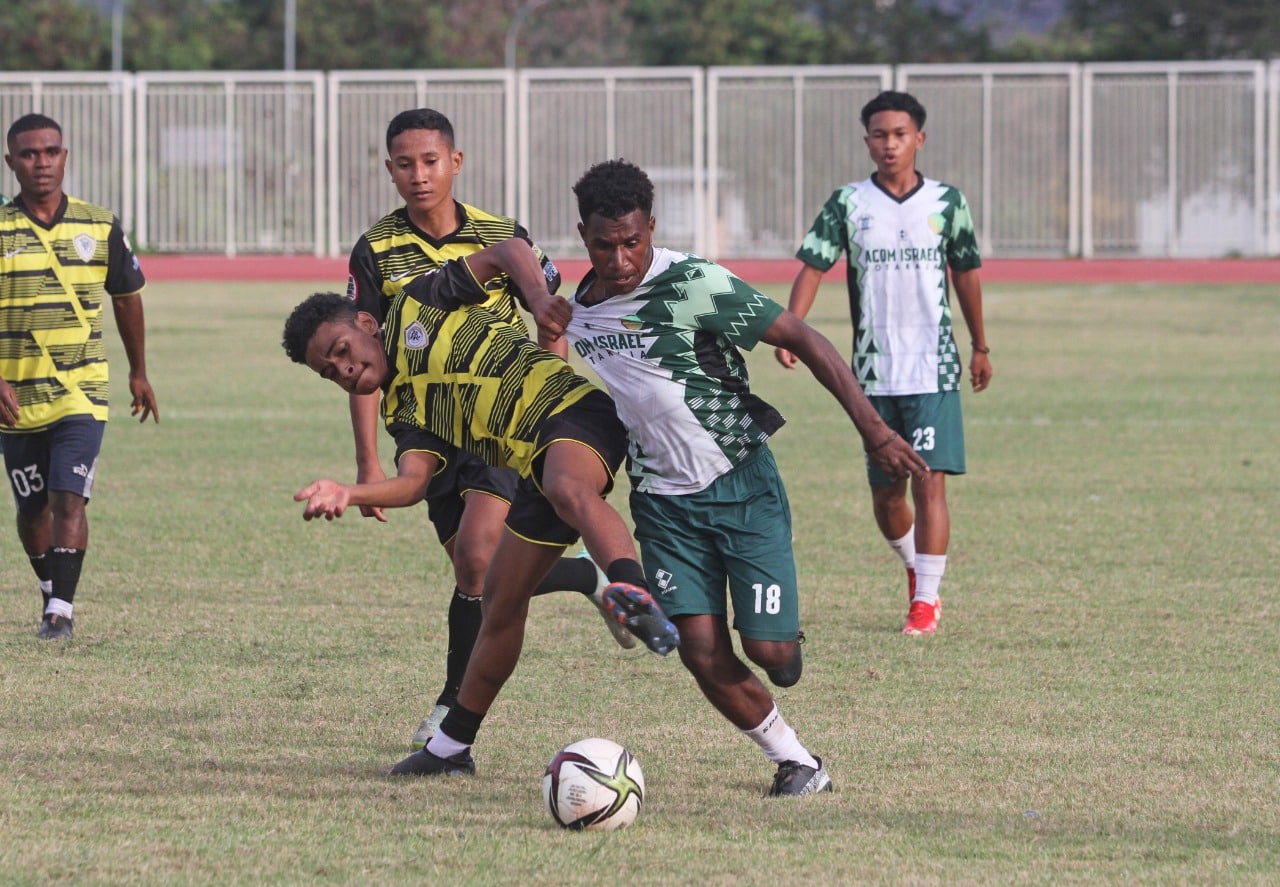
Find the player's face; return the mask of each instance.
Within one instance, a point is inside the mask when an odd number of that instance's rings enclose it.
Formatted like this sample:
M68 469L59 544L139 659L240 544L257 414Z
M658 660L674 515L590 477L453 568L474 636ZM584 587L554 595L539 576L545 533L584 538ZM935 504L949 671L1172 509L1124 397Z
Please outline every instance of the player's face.
M22 195L29 199L41 199L60 193L68 150L62 145L61 135L57 130L49 128L29 131L15 135L8 144L9 152L5 157L6 163L13 172L20 186Z
M652 236L657 219L638 209L616 219L608 219L596 212L577 227L598 280L598 285L607 297L626 294L637 288L650 267L653 257Z
M463 155L437 130L409 129L394 137L386 165L397 190L409 209L411 216L426 217L443 205L451 205L453 180L461 171Z
M915 155L925 140L925 134L917 128L910 115L902 111L882 111L872 115L864 141L877 168L877 172L883 176L892 176L912 173L915 169Z
M358 312L354 323L346 320L330 321L320 325L309 341L305 355L307 366L323 378L333 381L346 391L355 394L369 394L379 389L386 377L388 364L381 341L376 335L377 321L366 312Z

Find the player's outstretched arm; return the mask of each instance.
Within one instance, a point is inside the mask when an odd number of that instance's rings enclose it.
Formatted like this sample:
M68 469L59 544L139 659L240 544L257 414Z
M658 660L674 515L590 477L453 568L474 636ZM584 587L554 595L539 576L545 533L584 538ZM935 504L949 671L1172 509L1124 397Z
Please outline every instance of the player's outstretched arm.
M350 394L349 403L355 446L357 472L356 477L357 483L371 483L385 479L386 475L381 464L377 445L379 418L380 393L375 392L368 394ZM387 521L384 509L376 506L362 506L359 511L363 517L373 517L382 522Z
M835 397L850 417L863 440L865 452L874 464L891 477L902 478L909 476L922 477L929 473L929 468L908 442L892 431L874 409L844 360L831 342L791 312L785 310L769 328L762 341L793 353Z
M294 501L305 502L303 518L308 521L321 516L330 521L339 517L351 506L405 507L415 504L424 498L438 461L434 454L422 452L407 452L400 457L397 476L369 483L344 484L325 478L314 481L294 494Z
M505 273L522 296L539 329L539 336L553 342L562 335L571 315L571 309L567 301L551 294L541 265L529 244L521 238L511 238L467 256L464 260L476 280L483 283Z

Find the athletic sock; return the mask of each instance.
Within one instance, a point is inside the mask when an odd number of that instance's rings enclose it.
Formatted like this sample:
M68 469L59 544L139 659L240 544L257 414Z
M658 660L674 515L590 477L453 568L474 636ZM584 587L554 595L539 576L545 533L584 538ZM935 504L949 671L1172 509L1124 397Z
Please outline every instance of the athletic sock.
M585 595L591 595L597 588L597 574L595 564L586 558L572 557L561 557L552 567L549 573L534 589L533 597L561 591L575 591Z
M45 609L45 615L56 615L63 618L69 619L73 619L73 607L71 603L56 597L51 597L47 603Z
M916 559L916 592L913 600L934 603L939 599L939 587L945 571L947 555L935 555L917 554Z
M795 762L808 767L818 768L818 762L799 741L795 732L785 721L775 705L763 722L755 728L741 731L759 746L769 760L775 763Z
M452 708L426 746L426 750L437 757L448 758L468 750L474 742L479 728L485 716L471 711L456 703Z
M47 607L51 596L52 584L49 572L49 553L47 551L37 556L29 557L30 564L37 577L40 590L43 600L43 604Z
M611 583L621 582L631 584L647 590L648 586L643 569L637 561L631 558L621 558L612 562L605 571L607 577Z
M84 549L55 547L50 550L48 570L51 583L51 599L60 599L69 605L73 602L80 577L85 553Z
M465 595L455 586L448 613L448 648L446 656L446 673L445 684L437 700L437 705L454 706L466 668L479 631L482 619L481 598Z
M912 569L915 564L916 555L913 524L906 535L896 540L886 540L889 545L898 555L907 569Z

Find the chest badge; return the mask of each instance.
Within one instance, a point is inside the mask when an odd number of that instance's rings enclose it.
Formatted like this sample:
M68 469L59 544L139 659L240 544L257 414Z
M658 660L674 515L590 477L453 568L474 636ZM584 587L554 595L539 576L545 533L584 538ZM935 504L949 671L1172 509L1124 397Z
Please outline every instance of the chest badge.
M97 245L96 238L84 233L75 236L73 240L73 244L76 251L80 258L84 262L89 262L93 257L96 251Z

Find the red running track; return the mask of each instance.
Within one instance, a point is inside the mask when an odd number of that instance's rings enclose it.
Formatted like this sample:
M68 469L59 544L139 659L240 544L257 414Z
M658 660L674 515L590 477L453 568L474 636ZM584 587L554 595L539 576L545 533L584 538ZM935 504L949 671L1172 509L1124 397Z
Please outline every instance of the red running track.
M1280 284L1280 259L1198 259L1176 260L1119 259L991 259L984 263L982 275L983 282L1040 284L1061 283L1098 284ZM139 257L147 278L154 281L304 281L325 283L330 289L343 290L347 276L347 259L292 255L254 255L229 258L224 256L156 254ZM795 259L785 260L725 260L723 264L746 281L756 284L790 284L799 266ZM580 280L589 267L585 260L556 261L567 281ZM843 281L845 267L840 263L827 274L828 281Z

